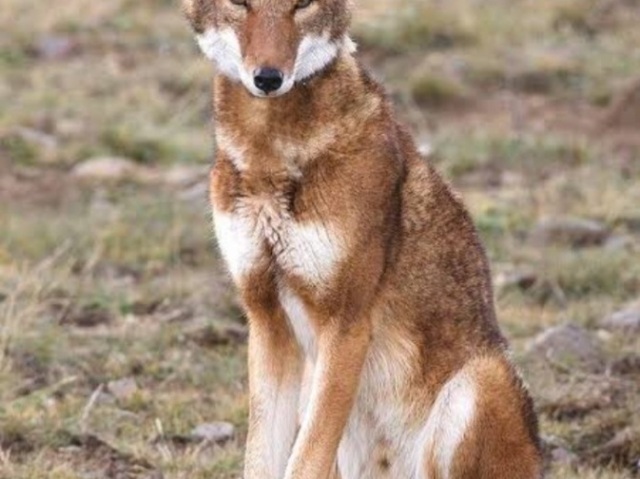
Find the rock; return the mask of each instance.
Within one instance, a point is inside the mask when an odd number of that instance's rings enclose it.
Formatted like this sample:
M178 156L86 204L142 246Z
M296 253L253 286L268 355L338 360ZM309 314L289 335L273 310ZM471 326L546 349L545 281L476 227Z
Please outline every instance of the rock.
M46 60L59 60L68 58L78 52L78 44L72 39L68 37L47 35L42 37L37 40L34 46L34 52L37 57Z
M57 138L53 135L33 128L21 127L15 130L22 140L33 145L45 150L56 150L59 145Z
M5 132L0 132L0 153L6 153L11 160L18 166L24 167L36 163L46 163L54 161L59 151L59 143L57 138L52 134L30 127L19 127ZM35 171L27 172L28 170L23 169L15 172L19 176L27 175L34 176L39 174Z
M167 186L186 188L191 187L205 179L207 175L208 167L192 166L174 166L162 173L162 180Z
M607 251L612 252L618 252L628 250L632 250L636 244L635 239L631 236L615 236L610 238L605 242L603 246Z
M564 218L548 218L541 221L530 234L530 238L533 243L539 246L547 246L554 245L569 246L577 248L603 245L609 237L610 233L609 229L604 225L596 221L579 218L566 217Z
M209 186L208 182L199 182L183 191L179 194L179 198L184 201L198 204L199 205L205 205L208 200L209 190Z
M575 454L571 452L567 449L562 447L552 449L550 456L550 460L554 463L568 466L572 466L577 465L579 461L579 457Z
M134 179L140 176L140 167L130 160L119 157L97 157L85 161L75 166L72 171L72 175L78 179L92 181L121 181L127 179Z
M640 301L639 301L628 306L626 309L616 312L602 320L599 325L603 328L610 331L617 331L631 333L636 333L640 332Z
M177 166L164 170L142 166L129 159L120 157L95 157L87 160L77 165L72 171L73 176L82 180L95 181L107 181L111 182L128 181L152 185L164 185L179 188L189 188L200 183L207 183L202 181L207 176L207 168L184 166ZM206 199L206 194L202 196Z
M603 329L599 329L596 333L598 339L603 343L607 343L613 340L616 337L612 333Z
M630 384L625 378L611 376L607 359L597 338L581 327L571 324L566 324L548 330L537 337L529 347L524 357L519 358L519 363L528 382L539 412L556 421L572 421L597 411L613 410L626 403ZM563 456L561 451L556 454Z
M554 436L543 436L541 440L543 452L546 461L561 465L572 466L577 464L579 460L578 456L569 450L568 446L560 439Z
M494 280L496 291L500 294L510 290L520 290L525 291L533 287L537 283L539 278L535 272L522 270L520 271L507 271L499 273Z
M565 324L547 330L534 339L527 353L532 360L542 359L552 363L551 365L570 370L579 370L596 374L605 370L606 358L596 337L583 328L573 324Z
M169 306L161 309L154 313L154 317L156 321L170 323L178 323L187 321L193 318L194 313L192 308L188 306L182 306L179 305L175 306Z
M433 145L429 142L428 141L424 141L418 144L418 151L420 155L424 158L430 158L432 157L434 153L434 149Z
M604 375L596 375L579 377L571 376L572 371L567 371L564 375L549 367L544 374L536 373L532 375L528 369L525 375L530 382L536 405L538 411L557 421L567 421L586 416L594 411L612 410L621 407L629 390L629 382Z
M87 129L87 125L82 121L77 119L71 118L59 118L56 122L55 126L55 130L58 135L62 137L67 139L72 138L76 138L86 133Z
M233 424L225 422L215 422L202 424L191 431L190 436L194 441L211 443L222 444L234 438L235 434L235 427Z
M107 386L107 390L117 399L121 401L125 401L130 399L137 393L139 389L135 379L129 377L109 382Z

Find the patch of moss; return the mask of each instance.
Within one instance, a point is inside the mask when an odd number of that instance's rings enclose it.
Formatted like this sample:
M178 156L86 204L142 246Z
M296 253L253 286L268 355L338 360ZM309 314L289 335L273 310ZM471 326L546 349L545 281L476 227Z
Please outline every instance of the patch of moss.
M149 137L141 136L131 129L108 129L101 136L101 142L105 149L111 154L129 158L143 164L150 164L159 163L172 158L174 151L162 138Z
M462 84L456 80L447 76L432 72L424 72L414 76L410 81L409 87L412 97L419 105L429 107L444 107L450 105L458 105L469 99L469 94Z
M356 31L358 40L366 47L373 48L378 48L389 53L418 49L431 49L438 50L470 45L477 41L473 31L466 19L451 9L431 3L424 3L423 2L408 5L383 21Z
M28 166L36 163L39 156L39 152L37 147L18 134L9 134L5 135L0 135L0 155L6 155L10 161L16 164Z

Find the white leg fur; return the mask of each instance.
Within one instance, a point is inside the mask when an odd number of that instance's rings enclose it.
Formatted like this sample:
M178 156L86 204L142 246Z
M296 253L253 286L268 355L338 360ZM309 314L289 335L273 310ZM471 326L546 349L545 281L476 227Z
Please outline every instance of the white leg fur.
M290 325L296 337L298 343L302 348L307 357L315 358L316 352L316 337L304 305L299 297L288 288L282 287L279 294L281 304L287 316Z
M218 244L233 279L237 282L254 267L262 254L261 243L262 239L257 235L254 227L251 221L239 215L229 214L214 211L214 224Z
M373 312L373 319L376 326L363 373L357 399L339 448L338 463L342 479L374 479L380 477L414 479L414 453L419 431L412 431L408 426L408 411L397 401L412 378L414 362L419 355L419 351L408 335L395 327L393 316L377 317L384 312ZM381 470L379 465L380 455L377 460L371 459L381 452L380 446L386 447L391 468L386 471Z
M290 357L287 364L282 363L283 358L278 358L280 351L273 351L269 331L252 328L249 340L250 344L249 356L251 393L251 412L250 436L247 445L247 455L245 465L246 477L253 479L279 479L283 477L295 438L297 427L297 414L302 376L301 364L297 363L295 358ZM273 361L277 362L280 374L272 374Z
M430 479L423 474L426 466L425 460L432 451L435 458L437 467L441 478L446 479L450 478L450 470L456 451L475 416L476 400L476 386L473 378L463 369L447 382L440 391L429 413L429 417L417 443L417 448L415 452L415 462L417 466L415 477L422 479Z
M321 357L319 357L315 365L312 378L309 398L306 404L306 410L301 422L301 427L298 435L298 439L294 446L285 475L285 479L292 479L293 475L293 471L292 466L301 462L302 454L301 446L305 442L300 440L300 437L308 437L310 433L312 418L318 416L319 404L319 395L322 388L322 379L327 376L326 370L327 366L326 360Z
M376 437L375 432L367 422L367 416L366 411L361 410L360 404L357 400L346 428L339 448L337 457L341 479L372 479L375 465L373 459Z
M262 431L268 435L264 438L266 461L271 478L278 479L284 476L287 464L293 445L298 424L298 410L300 391L300 384L282 385L278 388L271 387L265 396L268 400L265 409L267 416L263 419L266 423Z

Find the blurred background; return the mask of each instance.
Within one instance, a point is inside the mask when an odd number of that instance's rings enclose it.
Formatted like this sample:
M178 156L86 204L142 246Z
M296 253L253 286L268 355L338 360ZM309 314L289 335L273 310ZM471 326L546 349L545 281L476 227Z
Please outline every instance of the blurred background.
M39 0L2 0L0 11L0 477L4 479L71 478L240 478L247 417L244 321L214 248L206 197L206 176L212 153L210 82L213 68L200 56L176 0L68 0L49 5ZM640 32L640 1L636 0L358 0L354 30L363 61L385 82L401 117L412 127L421 149L465 198L485 241L492 264L500 321L536 400L551 478L638 478L640 467Z

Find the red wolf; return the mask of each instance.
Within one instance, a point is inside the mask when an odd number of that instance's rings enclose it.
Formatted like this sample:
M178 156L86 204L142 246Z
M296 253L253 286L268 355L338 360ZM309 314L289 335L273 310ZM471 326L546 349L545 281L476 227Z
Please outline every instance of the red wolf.
M214 92L217 153L211 176L211 202L219 247L240 294L250 325L249 354L250 415L244 478L249 479L376 479L535 479L542 475L536 418L526 389L509 359L507 346L496 322L488 261L467 211L438 174L420 157L406 129L398 123L386 94L354 58L355 47L347 33L350 20L349 0L182 0L203 53L217 64Z

